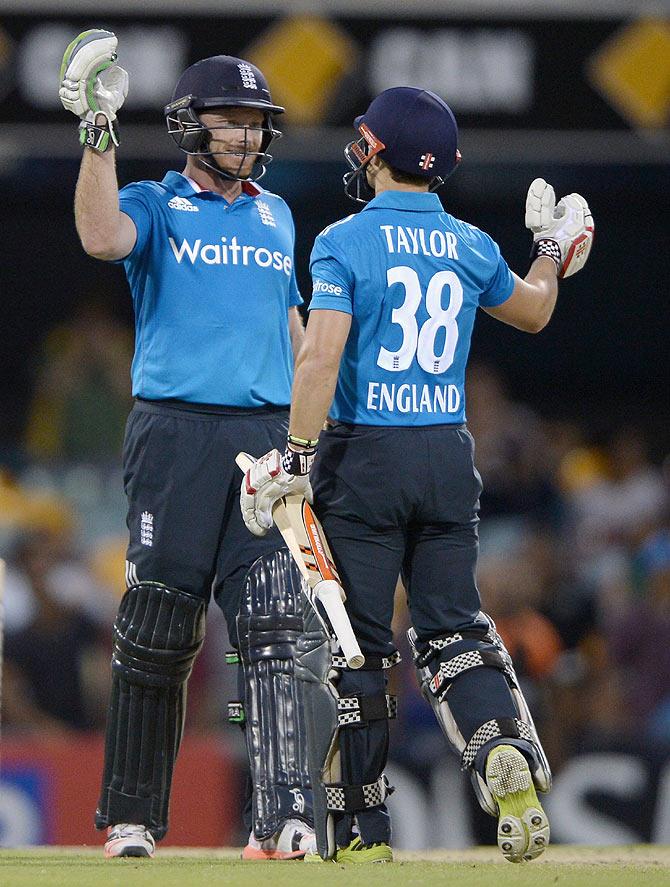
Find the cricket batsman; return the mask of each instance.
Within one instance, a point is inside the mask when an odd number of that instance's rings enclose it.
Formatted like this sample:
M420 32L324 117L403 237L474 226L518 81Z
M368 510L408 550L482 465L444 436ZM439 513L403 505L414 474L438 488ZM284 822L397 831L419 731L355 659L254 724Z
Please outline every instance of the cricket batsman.
M384 862L392 859L390 822L385 800L391 790L383 773L389 742L388 722L396 708L388 694L385 671L396 659L391 626L395 585L402 575L413 627L409 631L419 682L452 749L457 753L484 810L498 819L498 843L505 858L513 862L536 859L549 842L549 823L536 792L548 792L552 776L510 658L491 618L482 611L475 577L478 549L478 509L482 483L473 461L474 443L465 423L465 370L477 308L521 330L536 333L547 325L557 301L558 279L576 273L585 265L593 239L594 223L585 198L573 193L556 203L553 188L541 178L530 184L524 221L534 234L530 269L523 279L512 272L489 235L447 213L435 192L459 163L457 123L447 103L428 90L400 86L381 93L355 122L357 137L344 150L351 169L344 177L346 193L364 205L362 211L333 223L317 237L311 256L313 292L305 341L297 361L286 447L259 459L243 482L240 502L247 527L258 536L270 531L273 501L298 488L314 501L347 595L347 612L367 662L354 671L336 654L320 674L337 705L317 703L332 716L309 721L309 743L328 752L328 767L319 764L313 775L318 857L343 862ZM332 766L338 747L339 772Z
M239 512L237 471L233 458L240 448L259 453L285 443L294 358L303 336L294 264L294 222L285 201L257 184L272 157L268 150L279 135L274 119L285 110L273 102L264 74L248 61L224 55L203 59L184 71L164 112L169 134L186 157L182 172L168 171L162 181L141 181L118 189L114 157L121 138L117 118L128 89L128 74L116 64L117 37L109 31L93 29L80 34L66 49L61 70L60 100L78 119L83 156L75 196L75 222L84 250L95 258L124 264L133 300L137 332L131 380L135 403L127 423L123 456L129 539L126 564L127 589L114 624L111 699L109 705L102 786L95 822L107 832L106 857L152 857L156 842L166 835L172 775L184 725L187 682L204 637L206 612L212 595L225 614L229 635L239 654L239 697L234 719L244 722L251 778L245 821L251 832L244 859L300 859L314 841L300 684L294 677L294 646L303 626L300 578L277 530L262 538L249 536Z

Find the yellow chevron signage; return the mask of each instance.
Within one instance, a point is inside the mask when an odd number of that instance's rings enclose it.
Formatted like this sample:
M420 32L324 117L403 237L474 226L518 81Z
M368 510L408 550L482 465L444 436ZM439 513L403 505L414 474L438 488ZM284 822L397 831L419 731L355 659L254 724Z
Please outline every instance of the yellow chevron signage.
M609 103L632 125L641 128L662 128L670 122L670 21L648 18L626 25L604 44L592 58L588 70L592 84Z

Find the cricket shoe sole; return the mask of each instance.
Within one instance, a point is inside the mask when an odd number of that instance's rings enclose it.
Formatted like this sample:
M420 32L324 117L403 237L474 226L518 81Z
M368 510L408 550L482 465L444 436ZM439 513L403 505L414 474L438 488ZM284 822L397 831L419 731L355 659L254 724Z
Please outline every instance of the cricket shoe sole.
M539 801L527 761L517 748L507 745L498 745L488 754L486 766L486 783L498 806L497 844L507 861L517 863L535 859L545 850L550 838L550 831L548 819Z

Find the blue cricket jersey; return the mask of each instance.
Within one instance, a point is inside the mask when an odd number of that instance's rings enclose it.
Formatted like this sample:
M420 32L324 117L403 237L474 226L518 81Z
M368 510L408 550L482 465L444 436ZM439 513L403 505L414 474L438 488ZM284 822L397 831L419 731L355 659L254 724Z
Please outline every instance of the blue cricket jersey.
M214 192L202 190L180 173L168 172L162 182L144 181L128 185L120 191L120 209L134 221L137 231L136 245L123 261L132 294L136 324L135 354L132 365L132 394L149 399L175 398L186 401L244 407L290 404L293 362L288 326L288 308L302 303L293 266L295 232L291 211L281 198L250 183L232 204Z
M436 193L387 191L372 200L360 213L341 220L326 228L316 239L309 262L314 285L310 311L327 308L352 314L352 324L341 362L336 391L329 415L339 421L356 424L402 426L465 422L464 378L476 308L498 306L511 296L515 281L495 242L487 234L445 212Z

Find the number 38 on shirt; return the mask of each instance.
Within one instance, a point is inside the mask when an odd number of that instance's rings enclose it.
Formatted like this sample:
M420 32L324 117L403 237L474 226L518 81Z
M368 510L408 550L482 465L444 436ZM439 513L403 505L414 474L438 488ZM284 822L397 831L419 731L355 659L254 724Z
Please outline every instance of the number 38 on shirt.
M401 305L392 311L391 321L401 327L403 339L396 352L381 346L376 363L384 369L391 371L403 371L410 367L415 357L423 370L432 374L442 374L452 365L458 340L458 328L456 319L463 302L463 288L455 272L448 270L439 271L430 278L425 292L425 304L429 317L419 328L416 315L424 296L417 272L409 266L395 266L387 270L387 281L389 288L400 283L404 288L404 299ZM435 352L438 334L444 328L444 340L440 355ZM443 308L443 292L446 287L449 292L448 307Z

